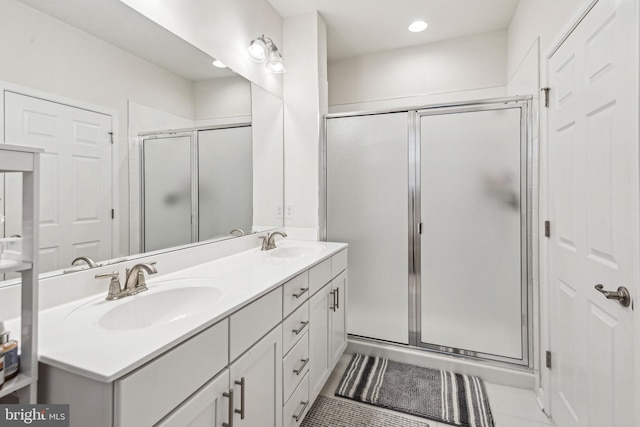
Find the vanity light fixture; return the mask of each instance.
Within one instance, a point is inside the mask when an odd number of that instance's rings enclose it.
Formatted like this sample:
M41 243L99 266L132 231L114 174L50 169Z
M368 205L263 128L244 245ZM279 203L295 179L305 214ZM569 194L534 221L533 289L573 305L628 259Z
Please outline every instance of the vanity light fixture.
M227 68L227 67L222 61L215 59L212 63L212 65L218 68Z
M428 26L428 25L425 21L419 20L415 21L409 25L408 30L412 32L420 32L425 30Z
M249 55L253 61L260 63L264 62L266 58L266 68L273 73L284 73L286 70L284 66L282 56L274 42L270 38L266 38L262 35L252 41L248 49Z

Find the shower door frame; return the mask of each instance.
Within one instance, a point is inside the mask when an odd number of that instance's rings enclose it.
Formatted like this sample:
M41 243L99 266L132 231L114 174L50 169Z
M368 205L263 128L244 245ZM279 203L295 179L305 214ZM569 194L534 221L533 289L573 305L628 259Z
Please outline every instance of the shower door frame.
M410 317L410 332L409 339L410 345L441 353L460 355L476 359L488 360L532 368L531 350L533 345L532 322L532 247L533 221L531 185L532 181L532 141L530 129L531 97L520 99L492 101L461 106L439 107L421 109L411 113L412 139L409 149L415 159L415 169L411 163L414 176L410 178L410 200L414 201L412 212L414 216L410 226L414 228L410 236L413 254L413 266L410 281L411 297L410 299L415 315ZM421 282L421 234L419 230L421 222L421 118L427 116L501 110L520 109L520 257L521 325L521 341L522 359L518 359L494 354L449 347L421 341L422 291Z
M515 96L510 97L437 104L399 108L329 114L324 115L320 138L320 206L319 237L321 241L327 241L327 119L373 115L404 112L408 113L408 160L409 172L407 189L409 193L408 261L409 269L408 346L378 339L358 336L357 338L407 348L414 348L449 355L490 362L495 365L529 370L533 368L533 289L532 285L533 267L533 233L536 226L533 222L533 195L531 189L533 182L533 168L532 163L534 150L532 134L532 96ZM425 115L450 114L457 112L484 111L507 108L521 108L520 128L521 160L520 164L521 194L521 297L522 359L516 359L490 354L424 343L420 343L420 286L421 282L420 271L420 167L420 117Z

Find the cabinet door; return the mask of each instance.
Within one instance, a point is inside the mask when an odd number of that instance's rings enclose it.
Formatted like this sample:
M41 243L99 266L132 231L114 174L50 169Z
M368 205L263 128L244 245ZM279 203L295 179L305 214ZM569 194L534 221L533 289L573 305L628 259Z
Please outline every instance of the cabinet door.
M282 329L277 327L251 348L235 362L230 366L230 384L234 391L234 406L233 423L234 427L280 427L282 423ZM229 340L233 341L234 337L232 335Z
M335 278L331 283L332 290L331 319L331 362L330 369L333 369L338 360L346 348L347 343L346 320L346 306L347 276L347 272L343 271L340 275Z
M310 368L309 376L311 391L311 400L313 400L319 393L331 369L330 354L330 339L331 327L330 302L332 301L331 288L330 284L327 284L310 299L310 317L309 334L310 360L309 364Z
M223 372L206 384L191 397L183 403L156 426L161 427L223 427L223 423L228 423L230 398L228 394L224 396L229 390L229 370L225 369Z

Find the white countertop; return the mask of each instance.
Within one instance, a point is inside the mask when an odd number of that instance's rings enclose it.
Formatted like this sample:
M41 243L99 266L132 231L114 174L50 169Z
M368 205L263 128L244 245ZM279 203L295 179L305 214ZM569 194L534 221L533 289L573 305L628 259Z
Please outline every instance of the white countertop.
M212 325L282 284L299 273L347 247L341 243L294 241L288 239L278 243L278 247L320 245L324 248L320 252L295 258L276 258L269 253L254 249L162 276L162 265L156 265L159 274L150 276L147 280L149 290L140 294L113 301L104 301L109 281L105 281L104 294L70 302L41 312L39 323L39 361L102 382L111 382L139 367L188 338ZM152 326L138 325L137 329L125 330L106 329L98 324L98 319L106 312L133 300L181 286L195 285L199 287L212 287L218 290L223 296L205 309Z

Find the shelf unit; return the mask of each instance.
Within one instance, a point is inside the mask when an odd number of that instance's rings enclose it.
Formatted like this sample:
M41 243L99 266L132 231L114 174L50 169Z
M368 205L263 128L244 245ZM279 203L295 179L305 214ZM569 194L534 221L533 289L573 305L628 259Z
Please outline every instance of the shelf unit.
M0 173L22 173L22 193L23 197L22 216L22 256L20 261L4 259L0 261L0 274L16 272L21 274L21 291L20 370L18 376L5 382L0 388L0 399L12 393L17 397L20 403L37 403L38 355L37 349L38 335L38 263L39 241L39 154L42 149L4 144L0 144Z

